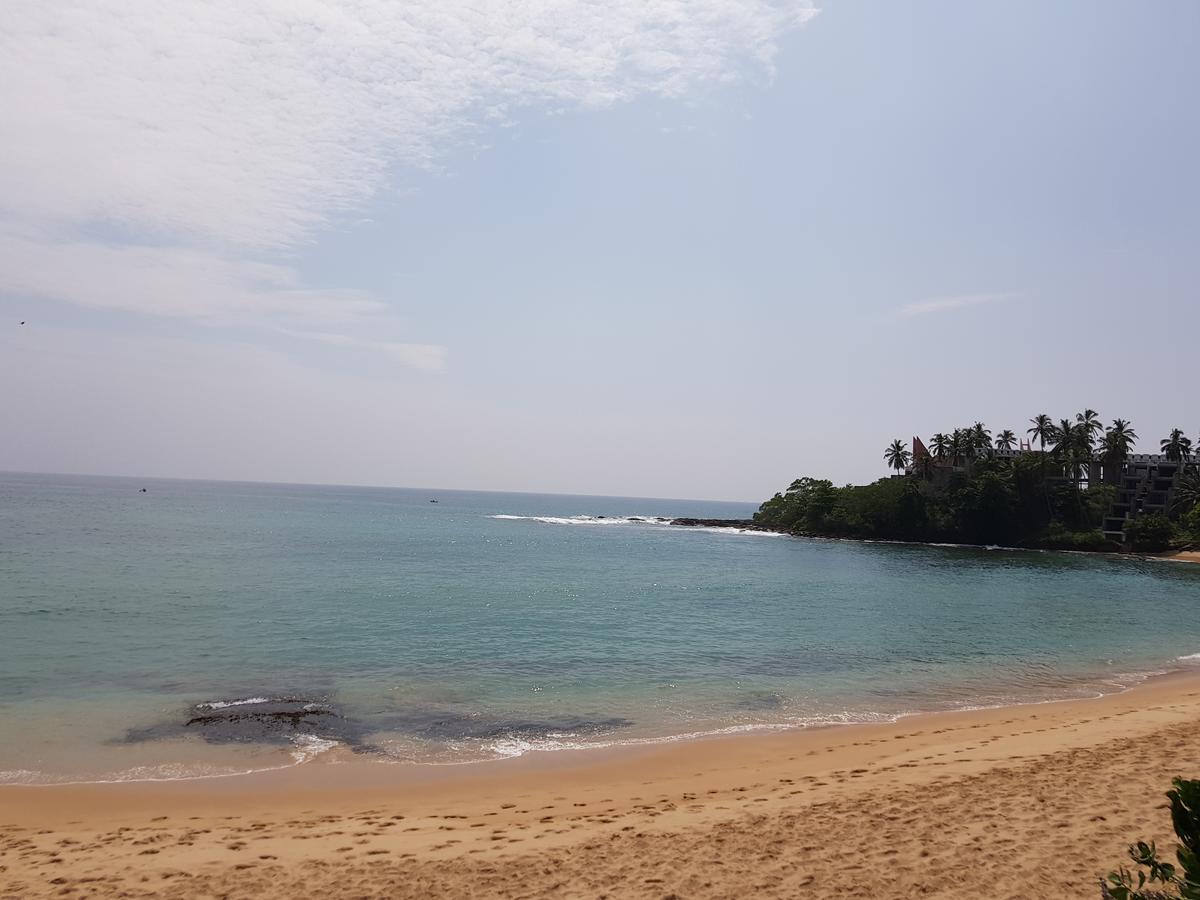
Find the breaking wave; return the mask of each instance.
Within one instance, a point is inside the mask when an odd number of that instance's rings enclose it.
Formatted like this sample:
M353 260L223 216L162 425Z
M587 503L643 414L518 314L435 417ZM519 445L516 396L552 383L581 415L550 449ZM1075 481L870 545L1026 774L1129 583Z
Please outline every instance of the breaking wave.
M754 535L776 537L783 536L777 533L745 528L695 525L674 525L675 518L659 516L593 516L587 515L565 516L527 516L507 514L495 514L487 517L500 520L529 521L552 525L585 526L631 526L672 528L696 532Z
M245 705L258 704L262 704L274 702L284 702L284 701L266 697L251 697L247 698L230 700L216 700L196 704L195 709L199 711L212 710L216 710Z

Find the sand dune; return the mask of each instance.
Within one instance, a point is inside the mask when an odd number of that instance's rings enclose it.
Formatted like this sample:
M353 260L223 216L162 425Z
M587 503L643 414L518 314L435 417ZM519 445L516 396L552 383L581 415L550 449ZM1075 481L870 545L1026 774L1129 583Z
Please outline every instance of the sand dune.
M1099 700L915 717L890 726L860 726L696 742L636 751L561 753L438 771L374 764L320 765L252 777L172 784L0 789L0 897L558 897L1097 897L1097 877L1123 859L1124 846L1137 836L1172 844L1163 794L1173 774L1200 775L1200 675L1175 675Z

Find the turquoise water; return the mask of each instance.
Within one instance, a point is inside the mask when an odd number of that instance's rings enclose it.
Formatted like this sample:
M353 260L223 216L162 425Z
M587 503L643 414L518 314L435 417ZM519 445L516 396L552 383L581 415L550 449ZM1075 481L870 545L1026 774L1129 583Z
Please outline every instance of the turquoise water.
M1129 684L1145 673L1199 663L1200 566L1073 555L818 541L630 521L629 516L746 517L750 504L444 491L222 483L0 474L0 781L106 780L229 773L317 759L458 762L557 748L655 740L715 731L887 719L906 712L1087 695Z

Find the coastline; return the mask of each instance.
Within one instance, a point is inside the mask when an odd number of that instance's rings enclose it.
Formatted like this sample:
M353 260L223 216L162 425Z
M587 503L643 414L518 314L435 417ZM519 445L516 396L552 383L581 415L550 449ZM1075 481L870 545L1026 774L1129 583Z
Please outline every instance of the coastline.
M960 542L909 541L896 539L879 539L848 537L795 531L758 523L751 519L741 520L701 519L677 518L670 521L671 526L730 530L767 533L812 540L843 541L858 543L974 549L995 549L1007 551L1084 554L1102 557L1141 560L1166 560L1170 561L1200 563L1200 550L1169 551L1162 553L1147 553L1115 549L1097 550L1083 550L1054 547L995 545L989 544Z
M1150 558L1176 562L1200 563L1200 550L1185 550L1149 557Z
M234 778L176 782L0 788L0 897L56 895L69 887L99 896L278 896L453 896L472 891L498 896L598 895L641 896L908 896L1096 896L1096 877L1123 861L1125 844L1140 837L1171 846L1169 821L1159 806L1172 775L1200 775L1200 672L1175 672L1100 698L907 716L892 724L836 726L587 751L564 751L454 767L381 766L367 762L314 764Z

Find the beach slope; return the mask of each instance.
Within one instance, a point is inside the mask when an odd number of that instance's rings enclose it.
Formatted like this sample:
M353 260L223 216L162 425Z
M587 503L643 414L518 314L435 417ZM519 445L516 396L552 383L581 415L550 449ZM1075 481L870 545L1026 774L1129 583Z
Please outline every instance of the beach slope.
M1099 875L1125 861L1124 848L1137 837L1173 846L1164 793L1173 775L1200 776L1200 675L1176 673L1101 699L911 717L892 725L857 726L700 741L623 751L539 754L501 763L429 769L374 764L308 765L278 773L193 783L0 788L0 897L547 897L1097 897Z

